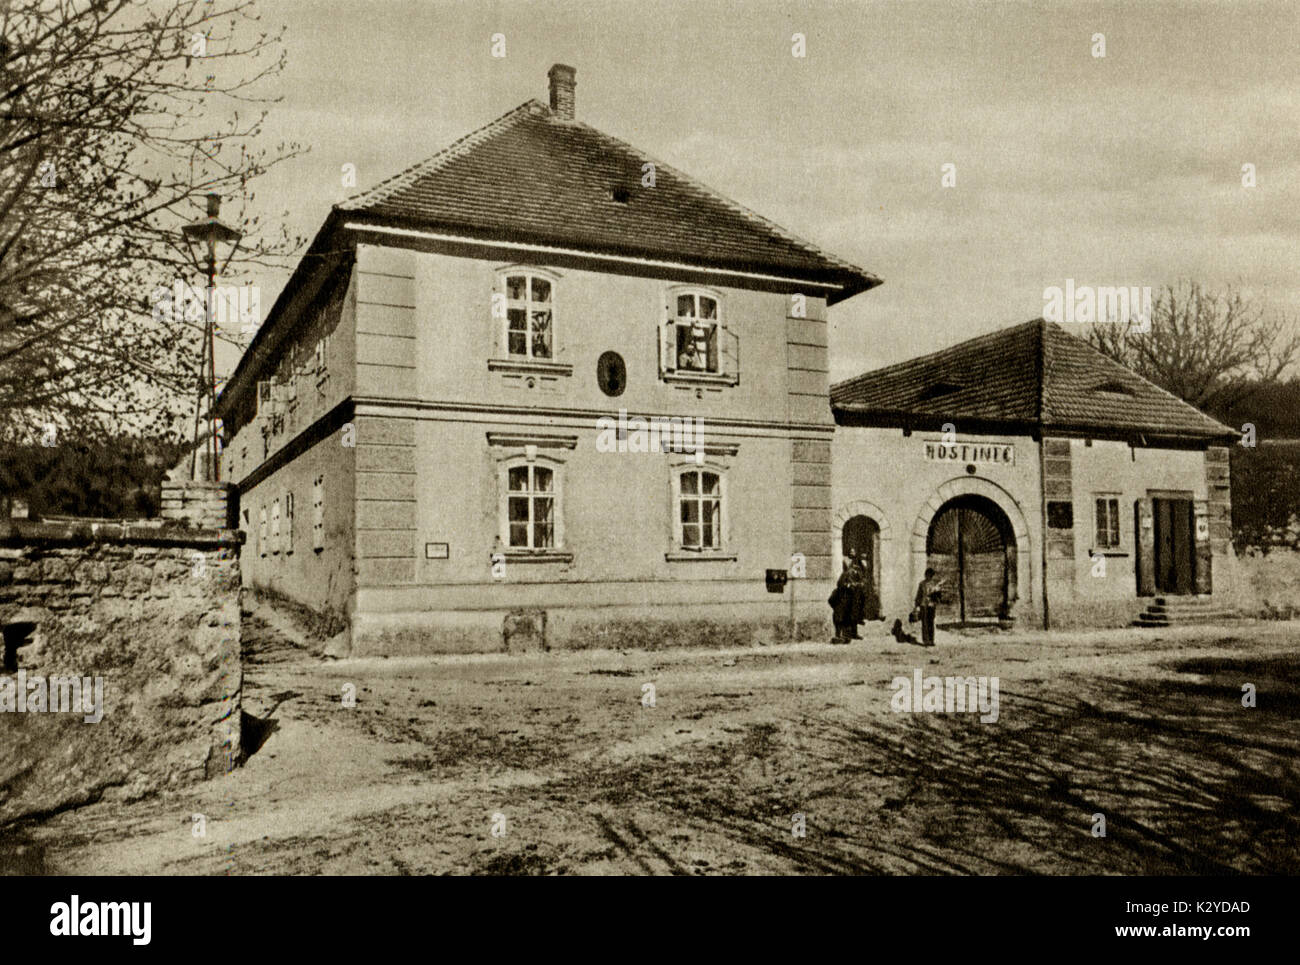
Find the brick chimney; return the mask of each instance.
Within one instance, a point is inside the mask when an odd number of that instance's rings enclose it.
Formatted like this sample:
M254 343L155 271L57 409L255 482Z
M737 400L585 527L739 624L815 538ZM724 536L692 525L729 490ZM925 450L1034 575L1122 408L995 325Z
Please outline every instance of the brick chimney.
M550 100L550 109L555 116L563 120L575 120L575 98L576 72L575 68L561 64L554 64L548 72Z

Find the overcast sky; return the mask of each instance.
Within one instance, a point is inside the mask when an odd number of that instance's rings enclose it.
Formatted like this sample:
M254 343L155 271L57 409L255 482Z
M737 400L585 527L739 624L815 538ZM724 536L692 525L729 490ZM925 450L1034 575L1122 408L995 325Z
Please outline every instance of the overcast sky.
M265 20L286 25L289 62L268 126L269 139L303 140L313 151L270 173L257 187L256 207L264 217L288 207L292 229L311 237L332 205L355 191L341 186L340 166L355 163L359 189L369 187L533 97L546 101L546 70L557 61L577 68L577 117L634 145L883 279L885 285L832 308L832 380L1043 314L1043 288L1066 283L1154 287L1189 277L1218 288L1235 282L1270 310L1300 318L1300 3L775 3L740 0L505 2L423 0L262 0ZM267 313L288 272L256 277ZM492 58L490 37L505 34L507 57ZM806 57L791 56L794 32L806 35ZM1256 165L1257 188L1241 186L1245 163ZM945 163L956 165L956 187L940 187ZM1105 36L1105 58L1093 57L1095 33Z

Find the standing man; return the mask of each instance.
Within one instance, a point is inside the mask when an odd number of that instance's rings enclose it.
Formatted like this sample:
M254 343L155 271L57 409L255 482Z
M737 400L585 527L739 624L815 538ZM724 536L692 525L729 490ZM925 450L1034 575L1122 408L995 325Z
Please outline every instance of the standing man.
M852 572L854 577L853 584L853 598L850 639L860 640L859 627L864 622L867 605L867 596L869 581L864 557L860 554L853 558Z
M853 612L853 579L849 560L844 560L843 569L836 586L828 600L831 607L835 631L831 644L847 644L849 637L849 627Z
M914 606L918 612L922 625L922 643L926 645L934 645L935 619L936 608L941 596L941 588L943 581L934 579L936 571L932 568L927 568L923 579L918 585Z

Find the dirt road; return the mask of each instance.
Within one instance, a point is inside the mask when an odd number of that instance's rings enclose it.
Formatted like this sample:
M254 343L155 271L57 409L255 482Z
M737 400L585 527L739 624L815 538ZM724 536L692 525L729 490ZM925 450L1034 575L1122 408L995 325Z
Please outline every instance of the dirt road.
M254 618L246 629L245 710L269 721L263 745L236 774L197 786L130 803L110 800L59 815L29 832L51 873L196 874L374 874L1159 873L1296 872L1299 864L1300 628L1286 623L1243 624L1229 629L946 635L930 650L879 637L844 648L819 643L728 651L672 650L326 661L309 655ZM998 721L981 724L978 713L894 713L891 680L921 674L998 677ZM1257 688L1257 707L1241 706L1246 682ZM355 707L343 705L347 685L355 687Z

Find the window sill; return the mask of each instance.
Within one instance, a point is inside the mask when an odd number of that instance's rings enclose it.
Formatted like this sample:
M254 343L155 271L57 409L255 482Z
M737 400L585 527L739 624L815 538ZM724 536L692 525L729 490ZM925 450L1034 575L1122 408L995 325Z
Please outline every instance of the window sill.
M494 555L503 559L508 563L571 563L574 557L572 552L560 550L519 550L515 549Z
M1103 557L1114 558L1126 558L1130 556L1129 552L1118 550L1103 550L1089 549L1089 557L1099 555Z
M571 376L574 368L571 364L535 359L510 357L512 358L488 358L487 363L489 371L501 371L524 374Z
M737 554L724 551L706 551L676 550L665 553L665 559L669 562L700 561L725 562L738 560Z
M668 384L730 386L734 386L739 384L738 376L719 373L697 372L674 371L661 373L661 379Z

